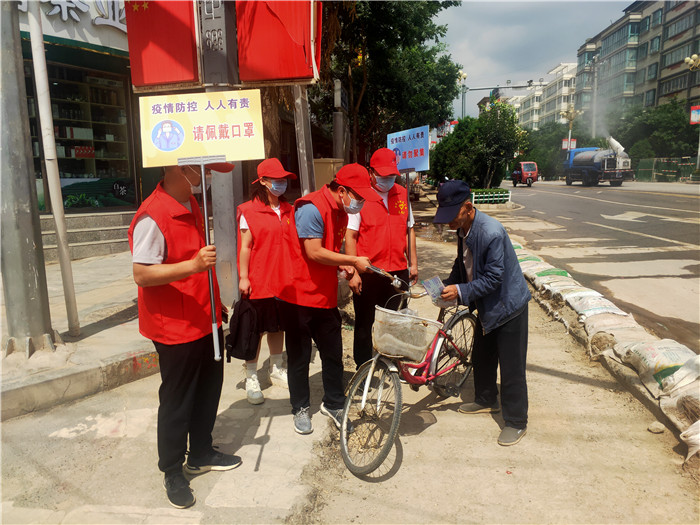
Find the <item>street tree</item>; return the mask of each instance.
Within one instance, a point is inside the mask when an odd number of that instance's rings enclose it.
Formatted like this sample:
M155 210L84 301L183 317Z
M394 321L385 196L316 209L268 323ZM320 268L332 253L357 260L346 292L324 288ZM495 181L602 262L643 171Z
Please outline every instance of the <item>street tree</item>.
M500 185L505 170L519 150L524 138L522 131L518 124L517 114L513 106L502 102L497 101L489 103L479 116L477 123L476 141L473 145L475 155L485 167L485 172L481 181L483 188L489 188Z
M452 132L442 139L431 152L431 163L430 178L438 182L447 179L464 179L472 188L491 188L499 185L516 152L524 145L525 133L518 125L514 108L506 103L494 101L484 108L478 118L467 117L460 120Z
M435 126L449 117L453 100L458 94L457 80L459 65L454 63L439 42L446 34L446 26L436 24L433 19L441 10L459 3L451 1L390 2L374 2L365 0L353 2L324 2L323 55L320 73L321 85L311 92L312 110L318 123L329 124L332 118L332 95L334 79L340 79L348 92L349 117L352 131L351 146L353 160L357 160L359 147L375 148L385 144L386 133L420 125Z

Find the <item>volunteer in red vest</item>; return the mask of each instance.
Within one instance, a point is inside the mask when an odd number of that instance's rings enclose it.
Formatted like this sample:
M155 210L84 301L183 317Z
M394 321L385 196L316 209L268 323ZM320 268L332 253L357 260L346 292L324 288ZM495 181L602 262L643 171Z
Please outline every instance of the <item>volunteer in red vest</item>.
M329 417L339 429L345 398L344 394L341 327L341 318L337 306L338 270L345 271L349 277L356 272L364 273L371 263L369 258L339 253L345 235L348 213L358 213L366 201L372 201L380 198L371 187L368 171L358 164L350 164L341 168L333 181L320 189L295 201L295 220L299 241L296 245L295 274L294 287L283 290L281 295L288 363L289 390L295 429L300 435L313 432L310 410L309 367L311 356L311 339L315 341L322 363L322 376L324 391L320 412Z
M399 174L396 157L393 151L387 148L380 148L370 158L370 175L373 188L380 197L378 201L366 203L361 212L349 216L344 248L348 254L365 256L371 259L375 265L408 282L415 282L418 274L415 236L413 222L406 189L394 182ZM385 277L372 273L356 274L351 279L349 285L353 292L353 301L355 317L353 355L357 368L372 357L372 327L374 322L376 305L396 310L400 300L390 281ZM410 266L408 262L408 238L410 238Z
M294 174L285 170L277 158L263 160L257 167L258 178L252 183L257 185L251 200L239 206L237 212L237 219L239 226L238 257L239 291L241 295L249 297L256 313L258 334L266 333L270 356L269 379L275 384L287 388L287 372L283 364L283 354L284 334L282 330L277 298L282 288L290 285L293 277L291 243L298 243L293 216L293 207L283 198L289 179L297 179ZM260 349L260 345L255 360L245 362L246 376L246 393L248 402L254 405L264 403L264 398L257 375L257 365Z
M195 503L195 497L183 472L195 475L211 470L229 470L241 464L241 457L216 451L212 445L212 433L217 413L223 379L223 361L214 360L211 305L207 270L215 268L216 252L214 245L205 245L204 220L193 194L193 188L200 188L202 184L200 166L167 166L163 178L135 214L128 233L132 256L134 280L138 286L139 329L141 334L153 341L159 357L161 379L157 427L158 467L164 474L164 485L169 502L177 508L187 508ZM221 305L215 272L213 277L220 349L224 347L221 326ZM234 165L223 163L206 166L219 172L230 172ZM189 441L189 453L185 462Z

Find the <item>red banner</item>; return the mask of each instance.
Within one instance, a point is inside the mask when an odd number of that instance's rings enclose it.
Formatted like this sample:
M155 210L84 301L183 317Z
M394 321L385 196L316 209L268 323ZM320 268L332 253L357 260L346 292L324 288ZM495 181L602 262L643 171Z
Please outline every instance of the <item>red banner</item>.
M305 79L316 79L320 57L322 3L307 1L259 1L237 0L236 4L239 74L242 82ZM314 40L312 49L312 31Z
M196 26L194 13L195 5L194 1L142 1L125 1L125 10L127 26L127 33L133 85L139 87L167 84L199 82L198 63L198 51L196 43Z

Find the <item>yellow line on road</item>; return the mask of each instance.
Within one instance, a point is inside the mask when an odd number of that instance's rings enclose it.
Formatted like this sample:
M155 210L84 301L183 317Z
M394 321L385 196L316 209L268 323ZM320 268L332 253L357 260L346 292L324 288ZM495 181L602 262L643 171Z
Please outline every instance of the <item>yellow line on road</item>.
M665 242L679 245L689 249L695 250L700 249L700 245L696 245L670 239L632 231L601 224L590 222L584 222L582 223L586 224L599 227L630 234L644 237Z
M669 208L662 208L658 206L619 202L617 201L613 201L597 198L561 192L555 192L543 190L537 193L548 193L553 195L585 199L625 206L633 206L643 208L650 208L656 210L672 211L686 213L700 214L700 211ZM666 194L647 192L650 194L663 195L676 197L685 196L681 194ZM625 192L629 194L633 192ZM637 192L640 193L647 193L645 192ZM696 200L699 197L695 196Z

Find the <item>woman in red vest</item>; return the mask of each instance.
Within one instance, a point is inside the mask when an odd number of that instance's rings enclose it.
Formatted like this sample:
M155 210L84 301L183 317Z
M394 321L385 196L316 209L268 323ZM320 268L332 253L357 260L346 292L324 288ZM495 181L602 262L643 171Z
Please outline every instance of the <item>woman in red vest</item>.
M291 285L292 270L291 243L298 243L294 221L293 208L283 197L289 179L297 179L294 174L285 170L278 159L272 158L261 162L257 169L258 177L253 184L258 184L251 200L238 207L237 220L239 225L238 256L239 289L241 296L248 296L256 312L257 330L260 335L267 332L267 341L270 353L270 380L274 383L287 388L287 373L282 361L284 334L281 328L277 299L283 287ZM246 362L246 393L248 402L255 405L263 403L264 398L257 375L257 363L260 350L260 345L255 359Z

